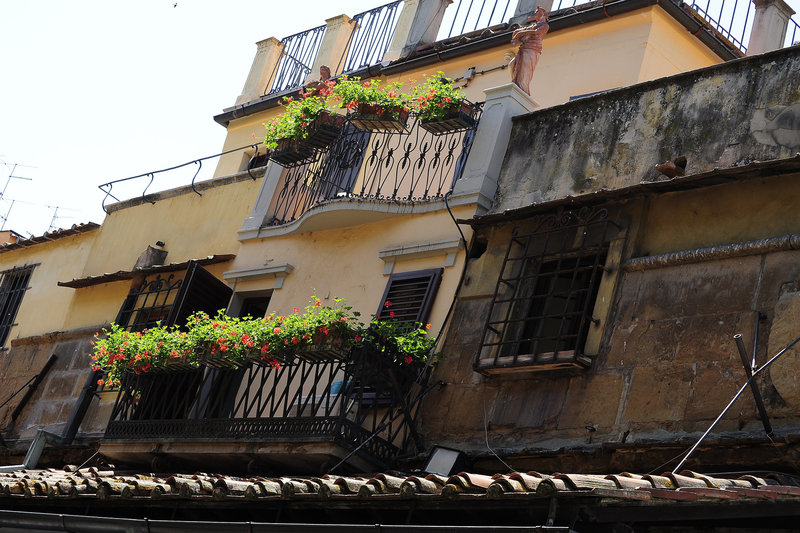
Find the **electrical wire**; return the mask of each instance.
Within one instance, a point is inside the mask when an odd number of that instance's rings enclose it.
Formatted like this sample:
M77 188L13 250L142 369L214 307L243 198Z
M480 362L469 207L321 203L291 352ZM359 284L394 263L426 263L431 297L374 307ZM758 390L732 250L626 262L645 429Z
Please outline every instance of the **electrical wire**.
M516 470L503 460L491 447L489 443L488 430L488 426L486 408L486 402L485 391L484 389L483 400L483 415L484 419L485 439L485 443L488 450L504 465L508 468L509 472L516 472Z

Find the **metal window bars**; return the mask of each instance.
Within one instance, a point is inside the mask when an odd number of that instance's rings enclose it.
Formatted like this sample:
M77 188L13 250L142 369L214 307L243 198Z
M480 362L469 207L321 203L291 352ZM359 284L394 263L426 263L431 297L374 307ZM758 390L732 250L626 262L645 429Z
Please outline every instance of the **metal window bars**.
M0 347L4 346L8 338L11 329L15 324L15 319L25 293L29 288L28 283L33 270L36 265L25 265L0 272L1 279L0 282Z
M327 151L315 150L311 158L285 170L268 212L269 225L282 225L296 220L311 208L322 203L339 199L365 199L409 203L441 199L459 178L465 165L480 118L481 104L475 104L474 124L471 128L435 135L421 127L416 115L411 114L406 130L401 132L370 132L346 125L343 132Z
M591 363L581 352L592 320L592 314L603 271L612 230L619 227L608 219L607 209L590 210L583 208L576 211L562 211L532 219L531 229L523 232L517 227L512 233L489 310L475 367L479 371L491 373L517 369L521 366L537 369L581 368Z
M404 0L397 0L392 2L358 14L353 17L355 28L349 39L346 53L342 59L344 65L341 69L337 68L335 72L348 73L380 62L391 44L401 11L399 7Z
M518 0L497 0L493 1L481 0L456 0L446 10L438 33L437 40L441 40L486 28L505 22L515 12Z
M326 29L326 25L322 25L284 38L280 41L284 44L281 57L275 69L275 75L271 87L265 88L265 94L279 93L294 88L301 87L305 79L310 73L318 52Z
M158 275L154 278L146 278L137 286L131 289L120 310L116 322L130 331L138 331L155 326L158 322L163 321L168 317L178 291L183 283L182 272L180 277L176 278L175 274L171 274L165 278Z
M428 371L419 365L406 365L394 361L403 359L367 345L337 355L316 353L310 348L298 352L293 360L271 365L254 361L237 368L205 368L164 373L125 374L105 435L107 440L142 441L166 438L185 441L198 440L284 442L333 442L383 467L390 465L398 454L419 443L414 429L415 419Z

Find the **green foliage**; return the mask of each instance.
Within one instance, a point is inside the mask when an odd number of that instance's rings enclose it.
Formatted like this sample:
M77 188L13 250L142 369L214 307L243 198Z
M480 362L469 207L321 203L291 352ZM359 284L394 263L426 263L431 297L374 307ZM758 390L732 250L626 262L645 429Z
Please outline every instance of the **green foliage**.
M427 77L424 83L413 88L410 99L421 120L442 120L452 111L459 108L465 97L461 88L454 88L451 79L444 77L444 72L440 71L435 76Z
M332 101L338 103L339 107L352 111L360 104L374 105L383 109L398 108L407 108L408 97L400 91L402 84L397 82L382 86L380 79L371 79L363 81L358 77L349 78L344 75L332 89Z
M344 349L369 343L400 365L427 360L436 340L426 334L431 325L409 324L396 321L392 318L381 320L373 316L367 328L360 320L360 313L351 309L343 299L336 299L333 306L323 305L318 298L312 297L310 304L303 309L295 308L292 314L284 315L270 314L263 318L246 317L242 318L228 317L222 309L214 318L201 311L190 316L183 331L176 326L169 327L160 325L141 332L129 332L115 323L109 330L103 329L103 339L96 333L91 363L93 370L105 370L110 384L118 385L125 372L144 373L154 371L165 371L178 364L184 367L198 367L206 357L222 359L234 366L246 364L248 360L255 360L279 368L282 363L291 362L299 350L311 346L335 343Z
M330 111L326 97L319 95L312 95L308 92L301 94L299 98L283 97L283 103L285 110L283 114L269 122L264 124L266 131L264 143L270 149L276 148L279 140L284 139L290 139L301 140L307 138L313 123L324 111Z
M377 114L392 110L402 109L407 113L411 104L422 120L441 120L465 99L461 88L453 88L451 79L445 77L440 70L435 76L428 77L422 85L412 87L410 94L401 93L401 82L385 84L379 79L362 80L358 77L343 77L337 81L329 80L314 89L300 92L298 97L283 97L284 112L280 116L264 124L266 131L264 143L270 149L276 148L279 140L284 139L302 140L308 137L315 119L325 111L331 112L336 107L345 109L349 112L355 112L360 104L378 107Z

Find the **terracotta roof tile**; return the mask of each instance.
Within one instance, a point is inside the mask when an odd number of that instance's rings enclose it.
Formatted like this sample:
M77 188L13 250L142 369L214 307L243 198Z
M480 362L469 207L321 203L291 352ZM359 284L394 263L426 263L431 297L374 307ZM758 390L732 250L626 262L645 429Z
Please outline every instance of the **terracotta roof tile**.
M191 474L178 474L162 477L151 474L120 474L107 470L85 469L73 471L49 469L0 473L0 495L15 498L48 497L53 500L76 498L93 498L98 500L174 498L213 501L248 501L278 499L311 500L329 499L349 500L409 497L452 499L536 498L557 496L621 500L633 506L638 501L737 501L790 500L800 502L800 488L791 477L784 478L789 484L779 484L778 480L748 475L724 478L688 471L676 475L668 473L661 476L624 473L605 475L565 473L548 476L534 472L487 475L465 472L446 478L436 475L403 477L383 472L370 477L335 476L282 478L236 477L201 473Z

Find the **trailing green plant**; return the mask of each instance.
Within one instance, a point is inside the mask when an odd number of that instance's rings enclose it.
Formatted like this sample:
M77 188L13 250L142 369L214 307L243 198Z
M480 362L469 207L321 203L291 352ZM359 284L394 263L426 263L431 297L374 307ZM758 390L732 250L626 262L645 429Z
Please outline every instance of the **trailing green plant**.
M373 345L380 351L392 357L396 363L409 364L431 360L437 360L441 354L431 353L436 339L430 336L427 331L433 326L429 323L424 325L418 322L412 323L399 321L394 316L393 312L389 310L388 317L381 318L374 315L365 334L365 340ZM388 311L391 307L392 303L387 300L384 304Z
M378 106L383 111L395 108L400 108L408 112L408 96L400 92L401 82L395 82L383 85L380 79L370 79L362 81L359 77L351 77L343 76L333 88L331 100L348 111L354 111L361 104Z
M118 386L125 372L143 373L167 370L178 363L182 366L199 367L206 358L218 358L237 366L254 359L274 367L293 360L298 351L310 346L332 343L343 349L368 344L391 357L399 364L407 364L428 359L435 340L426 332L432 325L410 324L395 320L391 315L383 320L374 315L366 327L360 320L360 313L351 309L343 299L335 299L333 306L325 305L315 296L304 309L294 308L292 314L282 315L273 312L262 318L226 316L221 309L214 318L203 312L198 312L190 316L184 328L160 325L140 332L128 332L117 323L95 335L91 364L93 370L105 370L108 383Z
M266 131L264 143L270 149L276 148L279 140L284 139L302 140L308 137L314 121L324 112L331 110L327 102L327 97L320 94L312 94L308 92L302 92L298 98L290 97L283 97L284 112L273 120L264 124Z
M445 119L450 112L460 107L465 98L462 89L454 87L452 79L445 77L443 72L439 71L435 76L427 77L424 83L413 87L410 98L413 106L421 120L431 121Z

